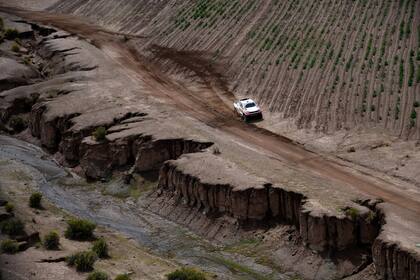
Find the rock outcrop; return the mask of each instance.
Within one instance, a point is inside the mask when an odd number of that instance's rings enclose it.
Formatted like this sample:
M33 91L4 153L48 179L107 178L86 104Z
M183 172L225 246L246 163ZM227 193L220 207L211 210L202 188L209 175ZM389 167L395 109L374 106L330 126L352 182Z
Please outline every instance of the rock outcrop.
M398 243L388 241L382 234L375 241L372 248L373 258L376 268L376 270L381 279L401 279L416 280L420 279L420 257L415 252L411 252L402 248Z
M7 90L18 86L30 84L31 80L39 77L39 74L32 68L23 64L19 63L15 60L5 57L0 57L0 91Z
M308 199L302 194L284 189L266 182L260 178L247 174L231 163L209 153L185 155L178 160L165 162L160 172L159 181L159 188L169 196L174 196L178 200L211 216L227 215L233 217L242 225L251 225L266 226L281 223L293 224L297 227L304 243L316 251L336 250L341 251L353 247L371 245L376 237L380 228L378 216L366 207L356 204L350 206L354 215L349 215L346 209L332 213L317 206L316 202Z

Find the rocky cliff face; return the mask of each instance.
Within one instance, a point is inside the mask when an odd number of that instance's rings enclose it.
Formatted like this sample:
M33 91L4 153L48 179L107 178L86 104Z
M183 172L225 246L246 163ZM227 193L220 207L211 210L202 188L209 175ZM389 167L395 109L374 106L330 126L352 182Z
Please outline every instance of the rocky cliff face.
M388 241L382 234L375 241L372 248L372 253L377 272L382 279L405 279L416 280L420 279L420 258L415 252L411 252L401 248L397 243Z
M180 207L190 207L192 213L200 214L204 213L209 219L222 216L230 217L240 225L245 226L268 227L283 223L295 225L304 244L310 248L319 252L334 252L344 251L356 248L371 248L372 256L378 275L384 279L420 279L420 256L408 248L413 245L405 246L397 243L388 237L392 229L385 228L381 225L386 222L393 223L384 218L383 211L374 200L355 204L348 208L334 213L316 208L316 202L309 199L302 194L284 189L247 174L216 156L207 153L183 156L179 159L165 162L160 172L159 185L163 198L160 203L167 201ZM216 174L211 172L214 165L223 166L223 172Z
M359 205L354 205L353 211L358 215L346 215L346 211L332 214L317 210L304 195L272 185L252 176L244 176L240 170L224 167L232 165L219 160L216 156L207 153L190 155L175 161L166 161L161 169L159 179L159 187L170 196L174 196L178 200L211 216L227 215L236 219L240 224L249 226L251 224L263 226L272 225L278 223L286 223L294 225L298 228L304 243L316 251L336 250L340 251L357 246L371 245L376 237L380 228L379 221L374 212L367 208ZM205 169L212 170L215 163L223 166L224 174L213 174L217 177L222 177L221 182L214 181L208 172L203 176L201 169L195 166L205 166ZM237 176L242 176L238 182ZM190 163L195 162L194 168Z

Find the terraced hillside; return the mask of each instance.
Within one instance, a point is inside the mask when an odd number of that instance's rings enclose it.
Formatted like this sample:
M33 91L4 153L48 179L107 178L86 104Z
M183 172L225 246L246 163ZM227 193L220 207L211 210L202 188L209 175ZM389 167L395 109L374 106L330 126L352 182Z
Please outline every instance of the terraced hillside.
M327 132L359 126L367 127L378 126L400 137L420 138L420 124L418 120L420 101L420 1L412 0L393 1L389 0L317 0L313 1L297 0L197 0L179 1L173 0L151 1L123 0L117 5L111 0L80 0L72 1L62 0L49 9L66 13L72 13L89 17L106 26L115 30L144 35L146 39L139 46L146 51L152 44L167 47L172 50L203 51L215 61L224 63L231 90L238 96L253 96L267 109L295 121L299 126Z

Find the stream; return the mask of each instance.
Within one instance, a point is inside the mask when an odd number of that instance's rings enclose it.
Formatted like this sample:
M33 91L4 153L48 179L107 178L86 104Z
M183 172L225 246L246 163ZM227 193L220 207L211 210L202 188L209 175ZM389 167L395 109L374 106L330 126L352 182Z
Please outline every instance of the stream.
M86 183L84 179L78 178L52 160L50 156L38 147L28 143L8 136L0 135L0 160L16 161L29 169L40 190L46 198L60 208L76 216L94 221L96 224L113 229L137 241L140 246L161 257L173 259L178 263L184 265L191 265L218 276L218 279L290 279L290 278L266 266L257 263L251 258L237 254L224 252L221 247L214 245L182 227L155 214L141 206L132 199L122 199L102 194L103 183Z

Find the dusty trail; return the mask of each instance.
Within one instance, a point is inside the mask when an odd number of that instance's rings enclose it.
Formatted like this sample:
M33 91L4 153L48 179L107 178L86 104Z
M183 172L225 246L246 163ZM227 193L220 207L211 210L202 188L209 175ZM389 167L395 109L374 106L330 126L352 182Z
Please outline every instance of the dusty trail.
M197 60L191 61L195 56L188 53L177 53L170 49L160 50L160 55L177 57L177 62L191 68L207 83L208 90L204 91L198 96L166 76L159 68L148 63L146 59L128 44L123 42L121 34L108 31L93 25L73 16L27 11L15 8L0 6L0 11L11 13L30 20L52 25L89 40L104 51L112 59L120 65L130 75L147 85L151 93L157 97L168 101L189 115L232 136L239 138L241 142L258 147L261 151L265 151L268 155L288 164L316 174L341 185L347 185L365 194L381 198L388 202L409 210L414 218L420 214L420 195L403 191L397 186L369 175L350 171L334 161L313 153L286 138L253 125L243 123L234 117L228 101L233 101L233 95L219 85L224 85L222 77L214 73L204 66L202 73L196 68L204 64Z

